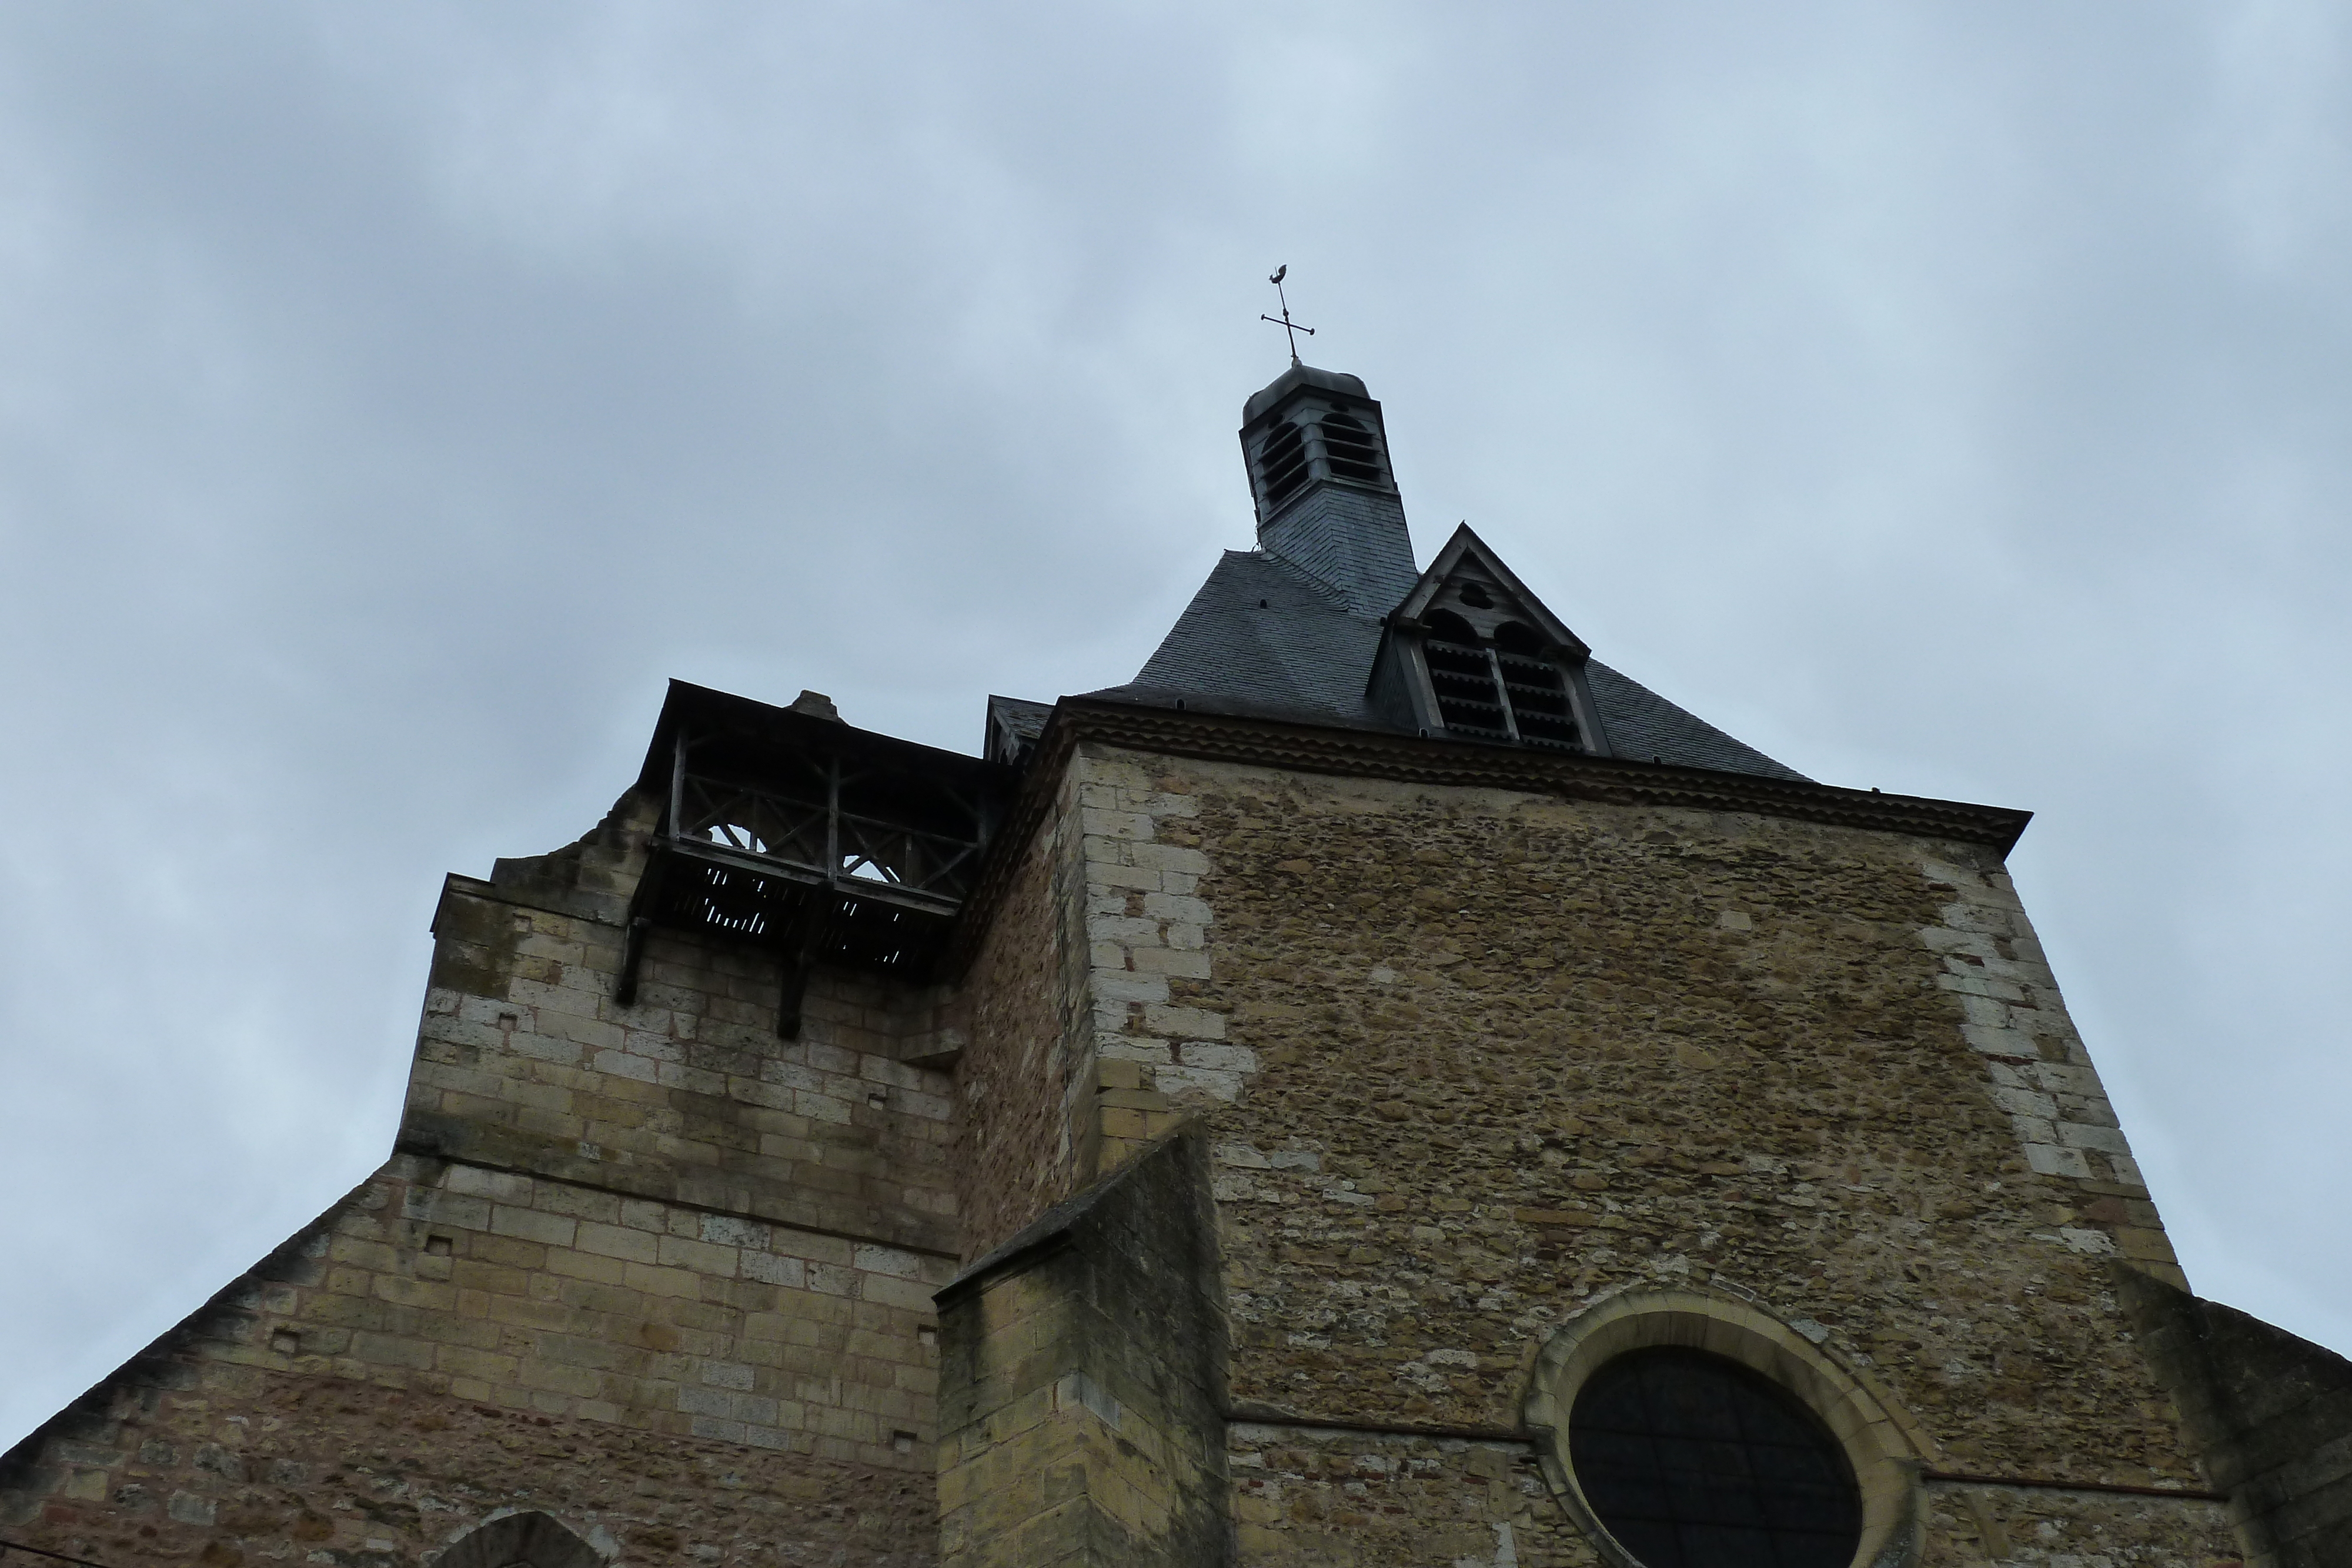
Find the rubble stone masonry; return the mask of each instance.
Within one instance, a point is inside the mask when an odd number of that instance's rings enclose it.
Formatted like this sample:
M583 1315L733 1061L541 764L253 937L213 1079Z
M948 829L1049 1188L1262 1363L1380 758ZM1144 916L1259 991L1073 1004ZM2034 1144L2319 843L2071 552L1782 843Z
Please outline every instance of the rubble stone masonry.
M1224 1017L1174 1002L1171 986L1209 977L1208 907L1195 894L1205 862L1188 821L1197 806L1191 795L1158 790L1138 759L1088 750L1075 757L1045 821L1027 845L960 997L961 1016L970 1017L970 1046L957 1066L964 1112L964 1257L976 1258L1178 1124L1175 1096L1232 1100L1255 1059L1223 1041Z
M956 1082L962 1113L959 1162L963 1255L968 1260L987 1251L1071 1192L1093 1160L1092 1051L1086 1009L1085 938L1076 893L1080 884L1074 786L1065 786L1045 822L1026 843L1013 846L1020 858L961 992L961 1012L970 1019L968 1046L956 1065Z
M2217 1562L2235 1555L2229 1526L2116 1301L2108 1269L2120 1257L2179 1277L2161 1229L1991 850L1781 819L1364 779L1106 752L1082 759L1087 867L1128 865L1139 878L1090 907L1100 1067L1129 1061L1152 1113L1197 1114L1212 1128L1233 1340L1234 1473L1244 1563L1594 1562L1541 1487L1519 1416L1539 1347L1579 1309L1630 1289L1693 1285L1754 1302L1876 1390L1909 1431L1928 1486L1929 1562L1985 1561L1994 1533L2018 1552L2113 1550L2116 1562Z

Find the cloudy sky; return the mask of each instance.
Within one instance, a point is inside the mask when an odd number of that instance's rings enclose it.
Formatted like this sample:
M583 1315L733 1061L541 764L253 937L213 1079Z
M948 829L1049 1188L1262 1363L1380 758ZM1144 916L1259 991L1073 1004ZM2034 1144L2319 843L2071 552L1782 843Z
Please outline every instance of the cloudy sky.
M2352 1352L2347 932L2352 455L2352 38L2341 6L2272 0L1408 6L1390 4L81 5L0 3L0 1445L29 1429L363 1176L389 1148L441 877L576 838L629 779L670 675L780 701L816 687L856 724L971 750L990 690L1045 699L1130 677L1221 549L1250 542L1237 412L1285 363L1265 275L1286 262L1315 362L1363 374L1382 399L1423 558L1466 517L1608 661L1803 771L1836 782L2035 809L2014 867L2199 1290Z

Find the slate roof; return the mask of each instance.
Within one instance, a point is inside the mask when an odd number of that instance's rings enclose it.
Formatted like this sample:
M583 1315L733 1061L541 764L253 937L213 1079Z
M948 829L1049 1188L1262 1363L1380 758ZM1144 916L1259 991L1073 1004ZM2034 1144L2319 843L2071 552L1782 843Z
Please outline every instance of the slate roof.
M1617 757L1801 781L1809 779L1718 729L1595 658L1585 664L1586 677L1613 754Z
M1264 552L1227 551L1134 682L1087 695L1160 706L1176 706L1318 724L1389 728L1366 705L1365 695L1382 630L1381 619L1350 612L1337 591L1297 566ZM1621 758L1803 781L1803 777L1594 659L1586 664L1588 680L1611 749Z
M1351 612L1335 590L1281 558L1255 552L1227 551L1130 687L1240 700L1263 707L1296 709L1321 717L1369 723L1362 697L1382 631L1379 619Z
M990 761L1021 764L1040 737L1054 710L1052 705L993 695L989 699L982 754Z

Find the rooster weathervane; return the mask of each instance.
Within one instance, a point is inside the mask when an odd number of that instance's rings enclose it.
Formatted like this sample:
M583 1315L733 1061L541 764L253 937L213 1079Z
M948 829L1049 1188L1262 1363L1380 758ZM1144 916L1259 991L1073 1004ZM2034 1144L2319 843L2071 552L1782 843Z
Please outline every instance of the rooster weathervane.
M1299 325L1292 321L1283 287L1287 269L1286 264L1282 264L1268 280L1276 287L1282 311L1280 318L1262 314L1261 320L1283 326L1288 340L1292 364L1296 367L1301 363L1297 349L1296 337L1300 331L1313 337L1315 329Z

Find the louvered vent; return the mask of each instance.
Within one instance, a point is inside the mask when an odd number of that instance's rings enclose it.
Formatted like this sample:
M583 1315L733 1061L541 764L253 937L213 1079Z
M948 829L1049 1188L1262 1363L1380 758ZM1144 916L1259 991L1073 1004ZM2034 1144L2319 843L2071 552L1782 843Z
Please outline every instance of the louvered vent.
M1584 750L1583 738L1575 719L1563 674L1545 653L1542 640L1524 623L1504 622L1489 644L1465 620L1448 612L1431 614L1423 651L1439 716L1447 731L1485 739ZM1474 588L1463 591L1465 601L1487 596Z
M1492 664L1477 634L1464 619L1442 611L1429 617L1430 631L1425 645L1427 664L1441 718L1449 731L1500 740L1511 739L1509 726L1496 686Z
M1582 750L1582 738L1574 718L1561 670L1543 654L1543 642L1531 629L1515 621L1497 627L1494 640L1496 661L1519 739L1533 744Z
M1309 475L1307 455L1299 427L1289 420L1278 420L1265 434L1259 451L1259 468L1265 508L1268 514L1278 508L1301 489Z
M1333 413L1323 417L1321 430L1331 474L1335 478L1370 485L1382 484L1383 480L1377 441L1361 423L1347 413Z

